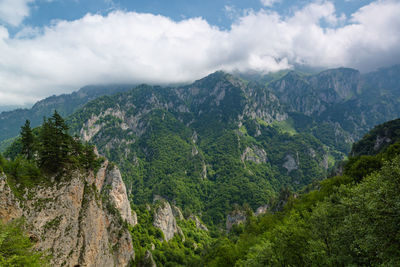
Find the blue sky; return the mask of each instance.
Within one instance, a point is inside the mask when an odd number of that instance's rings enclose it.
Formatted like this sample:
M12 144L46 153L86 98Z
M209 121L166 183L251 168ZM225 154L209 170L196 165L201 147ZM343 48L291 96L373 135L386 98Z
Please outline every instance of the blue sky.
M302 66L320 68L352 67L364 72L400 63L400 0L341 0L337 1L323 0L302 1L276 0L222 0L218 1L198 0L130 0L0 0L0 105L20 105L33 102L53 94L67 93L89 84L132 83L166 84L191 82L218 70L247 72L254 71L265 73Z
M142 13L147 13L158 14L169 17L176 21L187 18L198 17L203 17L211 24L225 29L230 27L235 17L250 9L257 10L264 8L274 10L283 15L289 15L311 1L301 1L285 0L272 2L271 6L265 6L262 1L258 0L157 0L51 0L41 0L28 4L32 7L30 16L25 19L24 24L35 26L45 26L51 23L52 20L76 20L88 13L97 14L106 14L111 11L117 9ZM339 0L334 2L338 13L343 13L349 16L362 6L374 2L369 0ZM11 27L11 30L15 31L19 28Z

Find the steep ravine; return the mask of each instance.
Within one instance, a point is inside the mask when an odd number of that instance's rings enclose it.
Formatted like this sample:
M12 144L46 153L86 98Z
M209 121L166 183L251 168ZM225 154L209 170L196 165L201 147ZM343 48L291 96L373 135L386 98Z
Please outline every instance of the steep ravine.
M37 250L42 251L51 255L51 265L56 266L128 266L130 262L134 260L134 253L131 236L127 228L127 224L135 225L137 223L136 214L132 214L124 185L118 168L105 161L96 175L75 171L57 180L52 179L51 185L44 185L25 189L24 194L15 194L15 188L9 183L5 174L0 174L0 218L4 223L21 216L25 218L31 240L36 242L35 246Z

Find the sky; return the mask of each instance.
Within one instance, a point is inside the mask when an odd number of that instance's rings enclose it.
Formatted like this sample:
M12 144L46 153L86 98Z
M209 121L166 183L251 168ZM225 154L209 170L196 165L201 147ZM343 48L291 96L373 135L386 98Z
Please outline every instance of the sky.
M317 68L351 67L366 72L400 63L400 0L340 0L336 1L320 0L309 1L277 0L73 0L0 0L0 106L32 103L53 94L69 93L89 84L142 83L156 84L187 83L203 77L217 70L234 71L256 71L265 73L302 66Z

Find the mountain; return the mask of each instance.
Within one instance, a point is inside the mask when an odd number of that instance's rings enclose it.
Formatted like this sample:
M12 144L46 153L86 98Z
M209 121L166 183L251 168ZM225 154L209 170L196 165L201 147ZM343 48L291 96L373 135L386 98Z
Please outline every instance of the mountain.
M347 136L333 125L321 123L317 124L306 116L288 113L275 94L268 88L244 81L226 73L217 72L188 86L164 88L142 85L128 92L102 97L90 102L71 116L68 120L73 132L79 134L83 140L91 142L97 146L99 152L118 164L131 197L136 204L144 204L152 201L154 195L159 195L181 207L184 212L202 214L202 219L210 225L222 223L235 204L242 205L246 203L254 209L267 204L274 198L282 187L286 187L297 190L317 179L321 179L327 175L334 162L343 158ZM300 120L307 121L307 129L300 122ZM320 132L314 136L313 131Z
M282 104L285 104L290 111L294 112L298 112L311 117L318 122L327 122L333 125L336 125L350 135L353 141L357 140L374 126L388 120L394 119L400 116L399 101L400 83L395 81L400 73L399 65L394 67L379 70L379 71L361 75L358 71L346 68L342 68L324 71L318 74L312 75L303 75L296 72L290 72L283 77L268 85L277 95Z
M40 127L23 133L4 154L7 160L0 158L1 181L0 196L2 203L7 203L0 213L3 218L27 217L27 233L32 235L32 241L39 250L53 247L53 264L112 265L122 261L127 264L135 253L135 266L255 266L276 265L283 262L293 266L324 265L395 265L397 258L396 238L385 238L397 230L398 196L396 186L398 174L398 119L381 125L362 137L377 122L398 116L399 110L395 78L397 66L369 74L360 74L357 70L343 68L308 74L292 71L282 72L268 79L253 77L251 81L223 72L217 72L186 86L166 87L142 85L125 91L99 97L84 104L68 117L69 130L57 112ZM91 144L95 145L99 154L110 160L100 163L93 155ZM329 178L338 164L343 175ZM84 144L68 134L79 136ZM350 159L342 163L351 149ZM389 80L379 82L379 75ZM35 141L29 145L29 134ZM373 220L377 227L368 227ZM90 253L98 250L103 256ZM108 242L108 251L103 250Z
M353 145L351 153L352 156L369 155L375 155L395 143L400 142L400 119L396 119L376 126L367 134L360 140Z
M361 74L356 70L345 68L333 69L314 74L306 74L294 71L282 72L259 80L255 77L248 81L223 72L217 72L186 86L172 87L162 87L142 85L122 93L100 97L84 105L69 117L71 131L97 146L100 153L119 165L129 193L136 204L144 204L152 201L154 195L160 195L188 212L203 213L202 219L209 224L221 224L234 205L248 204L254 210L271 202L282 188L298 190L314 181L326 177L332 167L350 151L351 144L376 124L400 116L398 98L394 97L397 86L394 78L399 68L395 66L367 74ZM37 103L34 110L45 110L43 106L52 107L56 105ZM87 101L90 95L82 89ZM71 98L79 99L77 93ZM387 82L379 81L382 76Z
M378 126L364 136L360 143L354 144L353 151L359 154L345 162L344 175L329 178L317 183L314 190L308 190L302 193L290 194L286 197L286 204L278 213L269 207L263 214L255 214L251 212L236 211L244 215L242 219L228 235L221 236L211 245L203 255L200 266L365 266L396 266L400 260L399 243L399 236L392 233L399 233L400 198L398 185L400 181L400 145L398 137L399 119ZM366 154L358 149L372 136L374 141L382 133L389 134L396 141L391 145L376 149L374 142L367 144ZM369 151L374 151L374 155L370 155Z
M67 116L69 115L89 101L104 95L110 95L119 92L125 91L134 87L133 85L102 85L100 86L86 86L77 91L70 94L65 94L57 96L53 95L34 104L32 108L28 109L18 109L11 111L5 111L0 114L0 142L18 135L20 130L20 126L24 124L25 120L30 120L32 126L39 126L43 121L43 117L50 117L55 109L63 116Z

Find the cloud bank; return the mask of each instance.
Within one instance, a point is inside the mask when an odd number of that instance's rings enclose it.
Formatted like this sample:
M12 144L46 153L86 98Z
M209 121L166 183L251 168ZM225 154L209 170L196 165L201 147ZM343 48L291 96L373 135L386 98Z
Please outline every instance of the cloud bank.
M193 81L216 70L239 71L254 70L266 72L290 68L295 64L326 68L344 66L357 68L366 71L382 66L400 63L400 3L396 1L377 1L361 8L348 19L336 13L333 2L318 2L309 4L288 17L282 17L278 13L267 10L249 12L235 21L230 30L220 30L201 18L188 19L177 22L163 16L120 11L115 11L105 16L89 14L79 20L71 21L59 21L45 28L35 29L26 28L14 37L10 37L6 28L0 26L0 104L19 104L35 101L48 95L69 92L87 84L112 83L142 83L161 84Z
M274 4L279 2L282 0L260 0L261 4L265 6L270 7L274 5Z
M20 25L24 18L28 16L29 16L29 3L33 2L35 0L0 0L0 20L12 26L16 26Z

